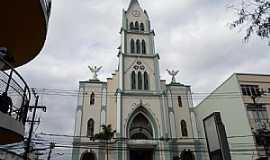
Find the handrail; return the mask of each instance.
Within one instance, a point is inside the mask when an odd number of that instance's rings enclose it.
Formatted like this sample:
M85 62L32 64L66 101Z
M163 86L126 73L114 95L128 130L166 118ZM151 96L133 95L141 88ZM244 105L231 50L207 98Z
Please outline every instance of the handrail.
M31 98L31 94L30 89L26 82L20 74L13 68L11 64L10 64L0 56L0 61L4 62L4 64L8 66L9 70L10 69L21 79L25 86L29 94L28 93L29 100L29 102Z
M4 58L0 56L0 64L1 62L5 65L1 68L0 73L0 83L2 83L0 90L7 93L10 99L17 104L10 106L9 111L9 115L20 122L21 120L24 125L25 123L29 107L29 103L31 98L31 94L30 89L28 85L20 74L14 69L12 65L7 62ZM3 70L3 67L6 71L6 69L10 69L10 74Z
M44 4L48 18L50 16L51 6L51 0L41 0L45 3Z

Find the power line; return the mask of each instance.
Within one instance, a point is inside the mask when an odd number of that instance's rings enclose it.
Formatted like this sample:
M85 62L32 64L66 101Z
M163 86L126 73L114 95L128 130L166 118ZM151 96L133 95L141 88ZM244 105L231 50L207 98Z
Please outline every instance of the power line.
M96 149L105 150L106 148L104 147L105 143L92 144L92 146L90 143L86 145L71 145L58 143L54 143L56 148L68 148L75 149L73 148L86 149ZM230 152L245 152L258 151L258 149L254 148L244 148L246 149L240 148L235 148L230 150L232 151ZM126 150L131 149L128 147L124 147L114 146L110 145L109 149L112 150ZM167 144L163 144L166 146L180 146L182 145L171 143ZM156 149L156 151L172 151L175 149ZM200 150L196 149L193 151L202 152L206 152L206 150ZM185 143L185 147L184 145L183 148L193 148L193 146L191 143L190 147L187 147ZM205 147L199 147L202 149L207 148ZM115 145L117 145L117 143L112 144ZM45 146L50 146L50 144L49 144ZM119 143L122 144L124 143ZM48 149L47 147L46 149Z
M62 137L73 137L77 138L75 137L84 138L92 138L88 136L79 136L69 135L63 134L47 133L39 133L39 135L51 136ZM184 137L180 137L176 138L154 138L149 140L163 140L172 139L170 140L179 139L206 139L203 137L194 138ZM255 135L233 135L231 136L227 136L227 138L235 138L248 137L252 137ZM126 139L130 139L126 137L121 137L119 138L115 138L117 139L121 139L125 140Z
M235 99L243 97L241 92L226 92L212 93L202 92L194 93L194 92L189 95L188 95L184 93L179 93L176 95L164 95L165 98L178 98L176 97L181 96L184 98L190 98L190 96L192 96L192 99L202 99L206 97L207 95L211 95L211 97L208 97L209 100L214 99ZM61 96L66 97L64 96L79 97L91 96L91 91L87 92L81 92L77 90L69 90L51 89L39 89L38 93L41 95L54 96ZM95 98L100 98L103 96L104 96L108 99L109 98L116 98L117 96L115 92L108 92L104 93L100 92L95 92ZM155 95L144 95L145 98L150 99L154 99L158 96L162 96L158 94ZM134 96L132 97L130 97L124 93L124 94L121 95L125 97L126 98L133 98ZM270 97L269 96L265 96L264 99L270 99ZM135 95L135 97L139 97L142 95Z
M38 88L34 88L36 89L38 93L60 93L77 94L81 94L83 95L91 92L92 91L86 92L88 91L71 90L63 89L54 89ZM230 95L235 94L240 95L238 94L242 95L242 92L219 92L215 93L209 92L192 92L191 95L209 95L207 94L216 95ZM117 92L106 92L106 94L114 94ZM102 92L95 92L95 94L99 94L101 95L104 93ZM187 94L182 94L185 95ZM132 91L131 89L130 91Z
M230 147L234 149L252 148L254 149L255 147L255 145L250 143L242 144L234 144L230 143ZM59 140L59 139L53 142L58 143L59 143L67 145L73 145L74 142L72 141L67 141ZM98 145L99 142L97 141L90 141L85 143L89 143L88 146L93 146ZM178 146L185 146L188 144L184 144L181 142L175 142L169 145ZM198 146L201 147L206 146L206 143L202 143L200 144L196 143L197 148ZM46 144L45 143L41 143L43 144L41 145L48 146L50 140L48 140ZM39 140L34 140L34 142L39 144ZM101 142L100 144L105 144ZM110 142L113 143L117 143L115 142ZM195 144L191 144L189 145L193 145ZM44 142L43 138L42 141ZM170 142L172 142L171 140Z
M103 146L100 146L105 144L103 144L94 146L88 147L90 146L80 145L67 145L59 144L55 144L55 147L58 148L67 148L76 149L74 148L83 149L92 149L105 150L107 149ZM123 151L130 150L130 148L128 147L111 146L110 146L109 149L111 151ZM238 148L240 149L231 149L231 152L235 153L240 152L246 152L259 151L256 148L252 149L242 149ZM171 149L161 149L157 148L153 150L157 151L174 152L179 152L174 149L175 148ZM197 150L199 149L194 149L191 151L196 152L209 152L206 150L201 150L203 149ZM194 147L184 147L190 149ZM171 144L167 145L170 146L170 145Z
M125 99L134 99L134 97L144 97L144 99L152 99L161 98L161 96L159 95L135 95L131 97L128 95L124 95L126 94L120 96L127 98ZM55 96L70 97L80 97L80 95L75 94L71 94L49 93L39 93L39 95ZM216 96L208 97L208 101L209 100L215 99L213 100L220 99L237 99L241 98L241 96L223 95L224 96L219 95L221 96ZM115 99L118 97L115 95L110 95L106 94L108 95L95 95L95 98L102 98L102 96L106 96L104 98L106 97L106 99ZM168 97L169 98L176 98L181 95L174 95L172 96L165 96L164 98ZM206 97L200 97L196 96L198 97L192 97L193 101L195 99L202 99ZM184 98L191 98L188 96L181 96ZM263 97L266 99L270 99L270 97ZM86 95L89 96L90 98L90 95ZM85 94L84 96L86 96Z
M74 138L72 137L77 138L75 137L80 138L92 138L94 137L84 136L77 136L69 135L61 134L45 133L38 133L41 135L53 136L60 137L69 137ZM148 140L162 140L167 141L165 140L170 140L183 139L181 140L188 139L206 139L202 137L194 138L184 137L181 137L177 138L152 138ZM129 138L125 137L121 137L119 138L114 138L112 139L119 140L129 140Z

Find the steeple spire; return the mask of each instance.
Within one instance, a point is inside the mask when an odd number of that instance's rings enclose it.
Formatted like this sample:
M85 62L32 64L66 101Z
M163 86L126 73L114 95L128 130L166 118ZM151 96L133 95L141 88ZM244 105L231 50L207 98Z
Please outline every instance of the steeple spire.
M139 7L140 5L138 1L139 0L131 0L128 8L129 10L133 5L137 4Z

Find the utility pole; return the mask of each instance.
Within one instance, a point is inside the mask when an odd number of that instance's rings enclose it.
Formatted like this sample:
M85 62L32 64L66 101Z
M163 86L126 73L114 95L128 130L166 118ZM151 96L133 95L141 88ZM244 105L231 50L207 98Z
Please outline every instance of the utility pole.
M108 144L108 138L106 141L106 150L107 160L108 160L109 153Z
M33 95L34 93L35 100L35 104L34 106L30 106L30 109L34 108L32 109L34 109L32 117L32 120L30 121L26 121L32 123L30 124L29 135L27 140L26 145L24 156L24 160L27 160L28 159L28 155L30 151L30 148L31 142L34 126L35 123L40 121L35 121L36 112L38 108L41 109L43 109L44 112L46 112L46 107L44 106L38 106L38 103L39 97L36 93L34 89L32 89Z
M55 145L55 143L51 142L50 145L50 149L47 160L50 160L51 158L52 149L54 149Z

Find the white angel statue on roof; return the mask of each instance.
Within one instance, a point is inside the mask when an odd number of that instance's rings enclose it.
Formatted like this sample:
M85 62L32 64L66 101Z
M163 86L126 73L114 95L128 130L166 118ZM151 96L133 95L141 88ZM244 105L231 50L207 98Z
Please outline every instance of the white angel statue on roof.
M98 80L97 75L97 73L101 70L102 66L99 67L95 66L94 67L88 66L88 67L92 73L93 74L93 78L91 79L96 80Z
M175 71L176 70L171 70L171 71L167 69L167 73L168 71L169 75L173 76L172 77L171 83L176 83L175 75L176 76L178 74L179 70Z

